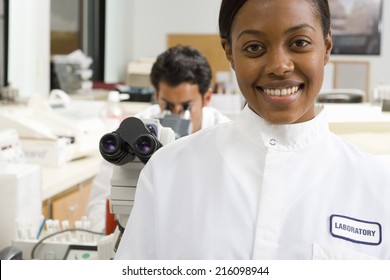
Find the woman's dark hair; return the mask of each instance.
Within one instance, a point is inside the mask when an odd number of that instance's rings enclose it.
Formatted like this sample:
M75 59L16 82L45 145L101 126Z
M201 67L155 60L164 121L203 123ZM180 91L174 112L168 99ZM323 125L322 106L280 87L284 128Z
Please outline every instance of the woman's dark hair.
M204 95L211 86L212 71L207 59L196 49L190 46L185 46L177 45L179 46L172 47L168 49L163 53L158 56L156 61L152 67L150 78L152 84L157 91L159 88L159 82L162 81L171 86L176 86L183 82L187 82L198 85L201 95Z
M223 0L220 7L219 18L219 27L220 37L227 40L230 45L231 42L231 30L234 19L238 11L247 0ZM305 0L312 3L314 12L321 20L324 37L329 33L330 29L330 12L329 7L328 0Z

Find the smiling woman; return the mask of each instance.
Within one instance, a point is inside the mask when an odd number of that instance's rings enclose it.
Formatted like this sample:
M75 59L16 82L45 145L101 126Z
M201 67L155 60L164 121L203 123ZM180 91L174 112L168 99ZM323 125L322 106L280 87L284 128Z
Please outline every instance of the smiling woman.
M281 1L274 5L265 4L260 6L254 1L249 1L238 12L232 26L229 37L223 39L223 45L229 61L236 71L238 83L251 109L267 120L273 123L293 123L305 121L314 118L314 102L322 85L324 70L324 66L328 61L332 44L328 26L323 26L318 17L318 11L314 14L312 5L300 5L301 14L293 12L297 9L298 2L294 5ZM276 24L271 21L275 17L282 18ZM301 13L308 17L302 18ZM289 17L282 17L288 13Z
M235 72L240 89L248 104L233 121L202 130L167 145L154 154L140 174L133 208L115 259L331 259L390 259L390 238L383 234L390 225L390 170L380 161L344 141L329 130L326 108L315 103L324 79L324 68L328 61L332 45L328 0L222 0L219 16L221 42L227 58Z

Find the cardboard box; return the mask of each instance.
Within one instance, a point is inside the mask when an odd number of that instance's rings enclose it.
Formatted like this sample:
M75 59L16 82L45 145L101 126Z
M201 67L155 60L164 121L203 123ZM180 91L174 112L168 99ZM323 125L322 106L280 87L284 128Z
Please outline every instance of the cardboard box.
M69 161L69 151L70 145L68 140L64 138L62 138L55 140L49 140L27 139L21 139L21 144L28 163L56 167L62 167L65 163Z

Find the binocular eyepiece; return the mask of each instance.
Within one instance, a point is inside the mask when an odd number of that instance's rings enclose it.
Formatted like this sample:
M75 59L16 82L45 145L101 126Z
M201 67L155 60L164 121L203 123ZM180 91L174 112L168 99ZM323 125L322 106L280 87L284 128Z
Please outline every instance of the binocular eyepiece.
M142 163L146 164L149 159L162 145L157 137L158 133L158 126L154 123L145 123L140 119L133 117L129 117L122 121L119 127L116 131L103 135L99 144L99 150L104 159L113 164L120 166L132 161L137 157Z

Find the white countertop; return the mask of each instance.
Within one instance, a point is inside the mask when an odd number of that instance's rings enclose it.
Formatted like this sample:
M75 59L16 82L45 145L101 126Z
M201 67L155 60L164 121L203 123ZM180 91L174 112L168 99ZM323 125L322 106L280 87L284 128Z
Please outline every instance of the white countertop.
M381 156L390 166L390 112L382 112L380 106L367 103L349 104L332 104L326 103L324 105L329 122L330 130L339 135L347 141L377 156Z
M78 184L95 176L99 171L101 162L103 160L100 154L94 155L71 161L67 163L61 168L55 167L50 167L46 166L42 167L42 200L46 200L59 194Z
M381 107L377 105L375 106L368 103L346 104L334 104L326 103L324 105L327 115L329 121L330 129L336 133L348 133L373 132L377 133L390 132L390 112L382 112Z

